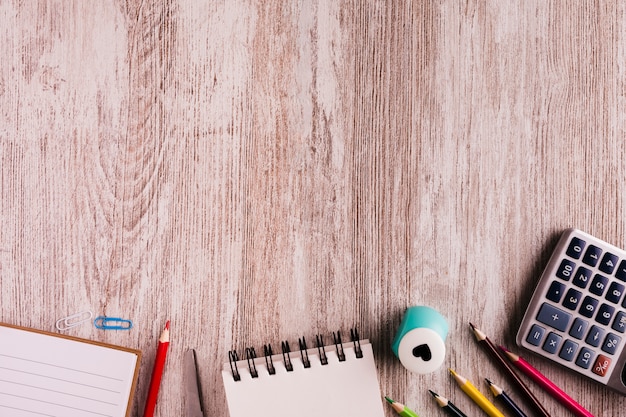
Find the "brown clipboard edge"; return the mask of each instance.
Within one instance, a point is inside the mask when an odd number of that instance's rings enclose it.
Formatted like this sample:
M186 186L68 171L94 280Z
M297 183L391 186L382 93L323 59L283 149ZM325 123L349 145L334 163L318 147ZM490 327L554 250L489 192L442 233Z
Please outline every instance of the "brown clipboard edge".
M136 355L137 359L133 376L133 380L126 409L126 417L130 417L132 402L134 398L136 389L142 356L142 352L138 349L134 349L112 344L77 337L68 335L21 326L0 322L0 327L12 328L18 330L41 334L43 335L61 338L79 342L127 352Z

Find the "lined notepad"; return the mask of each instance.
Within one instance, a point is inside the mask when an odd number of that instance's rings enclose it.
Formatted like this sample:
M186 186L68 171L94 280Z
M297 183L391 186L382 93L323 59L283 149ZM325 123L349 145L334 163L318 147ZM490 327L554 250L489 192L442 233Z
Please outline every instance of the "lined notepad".
M310 366L305 367L301 350L288 353L288 358L282 354L237 361L235 373L239 373L239 381L234 375L229 363L225 363L222 375L227 398L230 417L290 417L294 416L305 417L338 416L383 417L382 399L371 344L366 340L360 340L360 349L362 356L355 354L355 343L345 343L341 345L345 359L340 361L336 344L322 347L328 364L322 364L319 348L307 349L304 358L308 358ZM291 363L292 371L287 370L286 362ZM272 366L275 373L269 372Z
M130 405L134 391L138 373L141 353L138 351L66 336L8 325L0 323L0 416L5 417L126 417L130 415Z

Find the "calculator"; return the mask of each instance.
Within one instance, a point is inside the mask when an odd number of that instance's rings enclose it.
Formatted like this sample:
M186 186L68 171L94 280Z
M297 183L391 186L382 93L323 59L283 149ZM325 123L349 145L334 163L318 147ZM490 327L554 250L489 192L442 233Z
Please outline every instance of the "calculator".
M567 229L563 233L539 281L518 331L516 341L518 345L609 387L626 396L626 352L624 348L626 336L626 251L601 240L578 229Z

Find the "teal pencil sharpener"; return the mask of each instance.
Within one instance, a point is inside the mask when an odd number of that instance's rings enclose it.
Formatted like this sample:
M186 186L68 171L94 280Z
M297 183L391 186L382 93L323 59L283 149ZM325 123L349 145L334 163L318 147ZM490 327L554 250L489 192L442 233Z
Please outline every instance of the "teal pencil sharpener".
M443 364L446 352L445 342L448 332L448 324L444 317L437 311L427 306L415 306L407 308L392 344L392 350L405 368L411 372L422 374L434 372Z

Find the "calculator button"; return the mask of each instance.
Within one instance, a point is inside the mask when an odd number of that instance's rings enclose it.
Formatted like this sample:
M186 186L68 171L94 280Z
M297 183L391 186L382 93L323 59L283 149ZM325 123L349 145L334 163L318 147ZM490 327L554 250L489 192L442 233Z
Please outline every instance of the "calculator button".
M575 275L573 280L573 284L581 288L586 288L591 278L592 272L588 269L584 267L579 267Z
M573 237L566 251L566 254L571 257L575 259L579 259L584 248L586 244L587 243L583 240L577 237Z
M547 337L542 347L544 351L548 352L553 354L557 352L558 348L559 347L562 340L562 337L552 332L550 332Z
M610 367L611 361L611 359L601 354L599 354L595 362L593 367L592 372L602 377L606 375Z
M626 260L622 260L620 263L618 268L615 274L615 277L623 281L626 281Z
M596 322L601 323L599 324L607 325L610 323L613 316L615 312L615 308L607 304L602 304L598 310L598 312L596 318Z
M598 268L601 271L608 274L612 274L617 264L618 258L617 256L609 252L607 252L603 257Z
M621 337L614 334L613 333L609 333L606 338L601 348L603 351L612 355L616 353L617 349L620 345L621 341Z
M543 337L545 333L545 329L542 327L535 324L534 324L531 329L526 339L527 342L535 346L539 346Z
M609 301L613 303L618 303L622 296L625 288L625 286L617 282L612 282L609 287L608 291L605 298Z
M622 311L619 311L616 315L612 326L610 327L613 329L623 334L626 329L626 313Z
M570 288L567 293L564 300L563 301L563 306L571 310L575 310L578 305L579 304L582 297L582 293L572 288Z
M559 354L559 357L567 361L573 361L576 352L578 348L578 344L568 339L567 339L563 345Z
M537 320L558 330L563 331L567 328L572 316L568 313L549 304L545 303L541 307L537 316Z
M569 335L577 339L582 340L586 331L588 327L588 322L580 318L576 318L569 332Z
M602 250L598 247L590 244L586 251L582 261L584 263L593 267L595 267L599 260L602 253Z
M593 359L595 355L593 350L589 349L590 348L583 347L578 355L576 362L575 361L576 365L582 368L587 369L589 368Z
M587 296L583 301L583 302L579 311L580 314L586 317L591 318L594 314L598 305L599 301L593 297Z
M570 281L569 280L573 275L574 269L576 265L575 263L569 260L565 259L563 259L558 269L557 268L556 276L566 281Z
M594 347L598 347L602 341L603 337L605 333L603 329L599 327L594 325L595 326L592 326L590 331L585 340L586 343Z
M590 292L601 297L604 292L608 284L608 278L602 275L598 274L596 274L593 279L593 280L589 289Z
M563 293L566 287L565 284L561 283L557 281L553 281L548 290L547 295L546 293L546 298L556 303L559 303L563 295Z

